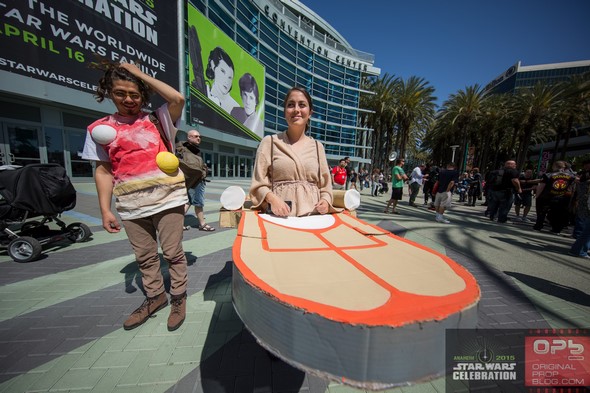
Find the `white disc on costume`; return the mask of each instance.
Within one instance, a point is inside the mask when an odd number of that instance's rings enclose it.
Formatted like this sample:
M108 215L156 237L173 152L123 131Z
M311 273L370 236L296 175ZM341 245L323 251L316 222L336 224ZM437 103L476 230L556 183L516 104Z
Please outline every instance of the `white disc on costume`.
M116 129L111 126L102 124L104 125L99 125L94 128L91 133L92 139L97 143L103 145L111 143L115 138L117 134Z
M241 209L244 203L246 194L242 188L238 186L228 186L222 193L220 199L222 206L227 210L236 210Z
M311 230L327 228L335 224L335 219L332 214L307 216L299 217L280 217L269 214L259 214L259 217L267 221L290 228Z
M346 209L352 211L352 210L356 210L360 205L361 195L358 191L353 189L348 189L350 190L347 190L344 196L344 204Z

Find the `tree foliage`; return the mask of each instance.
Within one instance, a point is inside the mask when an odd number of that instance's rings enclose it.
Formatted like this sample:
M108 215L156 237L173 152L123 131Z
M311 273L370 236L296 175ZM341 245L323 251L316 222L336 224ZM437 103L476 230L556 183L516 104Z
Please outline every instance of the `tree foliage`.
M452 159L452 146L457 145L455 161L462 170L467 166L478 167L485 171L496 168L509 159L515 159L520 170L527 165L530 146L555 139L553 159L565 159L570 135L581 126L590 124L590 74L574 77L556 84L539 83L532 87L519 89L510 94L488 94L479 85L469 86L450 95L436 113L434 88L422 78L413 76L405 80L386 73L383 77L364 80L363 89L373 93L362 96L361 107L370 109L362 117L363 124L373 131L369 141L372 148L371 159L374 167L384 168L389 164L387 157L394 150L402 157L419 159L441 165Z

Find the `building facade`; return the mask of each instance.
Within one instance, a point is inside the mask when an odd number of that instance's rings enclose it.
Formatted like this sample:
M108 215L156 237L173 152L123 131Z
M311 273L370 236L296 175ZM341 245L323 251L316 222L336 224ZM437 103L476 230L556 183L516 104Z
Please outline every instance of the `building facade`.
M49 6L11 0L5 15L21 15L12 19L4 17L3 53L0 65L0 164L57 163L63 165L74 180L87 180L92 176L93 166L80 158L88 123L115 110L111 103L98 104L91 95L99 75L73 77L67 74L70 65L83 67L96 53L111 60L132 60L153 49L153 54L143 57L146 70L157 76L166 75L173 86L184 86L187 98L187 113L182 119L179 129L184 132L196 127L203 136L202 151L214 177L250 177L259 139L249 134L228 133L222 128L194 122L188 110L191 98L187 9L194 8L264 67L264 111L262 136L286 129L282 101L287 90L294 85L304 86L314 98L314 114L310 131L312 136L324 143L328 158L331 162L348 155L355 163L368 163L368 130L359 124L360 113L366 109L359 108L360 94L371 94L361 89L362 77L379 74L372 55L353 49L339 33L311 10L296 0L177 0L175 15L158 15L170 12L172 2L138 12L138 7L114 10L123 5L111 4L112 10L90 6L90 2L71 1ZM39 22L36 26L27 25L26 13ZM119 22L118 31L108 33L112 21ZM65 63L54 70L50 69L53 60ZM116 14L125 16L117 21ZM24 50L21 58L16 55ZM36 40L31 46L33 34Z
M491 94L511 93L523 88L529 88L540 82L551 84L564 81L570 77L576 75L580 75L590 72L590 60L581 61L547 64L524 66L519 61L485 86L484 92Z
M488 94L495 94L512 93L522 89L529 88L540 82L551 84L565 81L573 76L586 74L590 72L590 60L525 66L519 61L489 83L483 90ZM574 157L590 153L590 137L586 131L590 125L577 125L573 130L567 145L568 157ZM529 160L538 161L538 170L544 172L548 163L552 161L552 152L555 147L555 141L551 141L531 147L529 154ZM557 150L562 150L565 140L561 140Z

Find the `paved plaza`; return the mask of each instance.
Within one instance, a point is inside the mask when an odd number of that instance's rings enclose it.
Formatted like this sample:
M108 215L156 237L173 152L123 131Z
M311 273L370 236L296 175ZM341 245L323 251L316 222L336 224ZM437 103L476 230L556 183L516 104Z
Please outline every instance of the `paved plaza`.
M131 248L124 233L109 234L102 230L94 183L77 183L78 199L76 208L63 214L64 222L84 222L94 231L91 240L83 243L60 242L46 248L40 260L28 263L15 263L3 250L0 255L0 392L121 392L153 393L280 392L340 393L361 391L304 373L269 355L245 329L233 309L231 299L231 249L237 230L218 227L221 192L229 185L240 185L247 191L250 182L238 179L213 179L207 186L206 214L208 223L217 228L215 232L198 231L195 216L188 216L185 223L193 229L185 232L184 247L189 263L189 277L187 319L176 332L167 332L168 306L137 329L124 331L122 322L143 300L141 281ZM451 224L434 222L434 213L423 207L416 208L407 206L407 191L400 205L400 215L383 214L386 196L373 197L368 190L363 190L359 218L447 255L468 269L478 281L483 295L478 307L478 327L484 329L539 328L590 328L590 260L566 255L573 238L532 230L532 224L497 224L483 216L484 206L467 207L456 202L447 215ZM425 383L392 389L386 392L445 392L444 378Z

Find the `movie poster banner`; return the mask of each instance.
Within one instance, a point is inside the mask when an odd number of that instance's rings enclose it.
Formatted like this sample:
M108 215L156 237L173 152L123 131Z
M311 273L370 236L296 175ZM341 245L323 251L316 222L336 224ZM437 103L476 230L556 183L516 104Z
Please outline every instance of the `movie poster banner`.
M96 0L62 0L58 1L44 0L7 0L0 3L1 24L0 29L0 69L90 93L94 92L100 73L88 67L90 63L102 60L117 62L136 62L145 73L178 88L178 63L177 6L175 1L153 0L132 0L118 1Z
M229 134L259 140L263 137L265 76L264 67L253 57L244 50L189 3L188 10L188 37L190 96L190 123L206 126Z
M515 392L538 393L588 393L590 384L590 330L573 328L571 329L447 329L446 334L446 393L463 392L501 392L508 393Z

